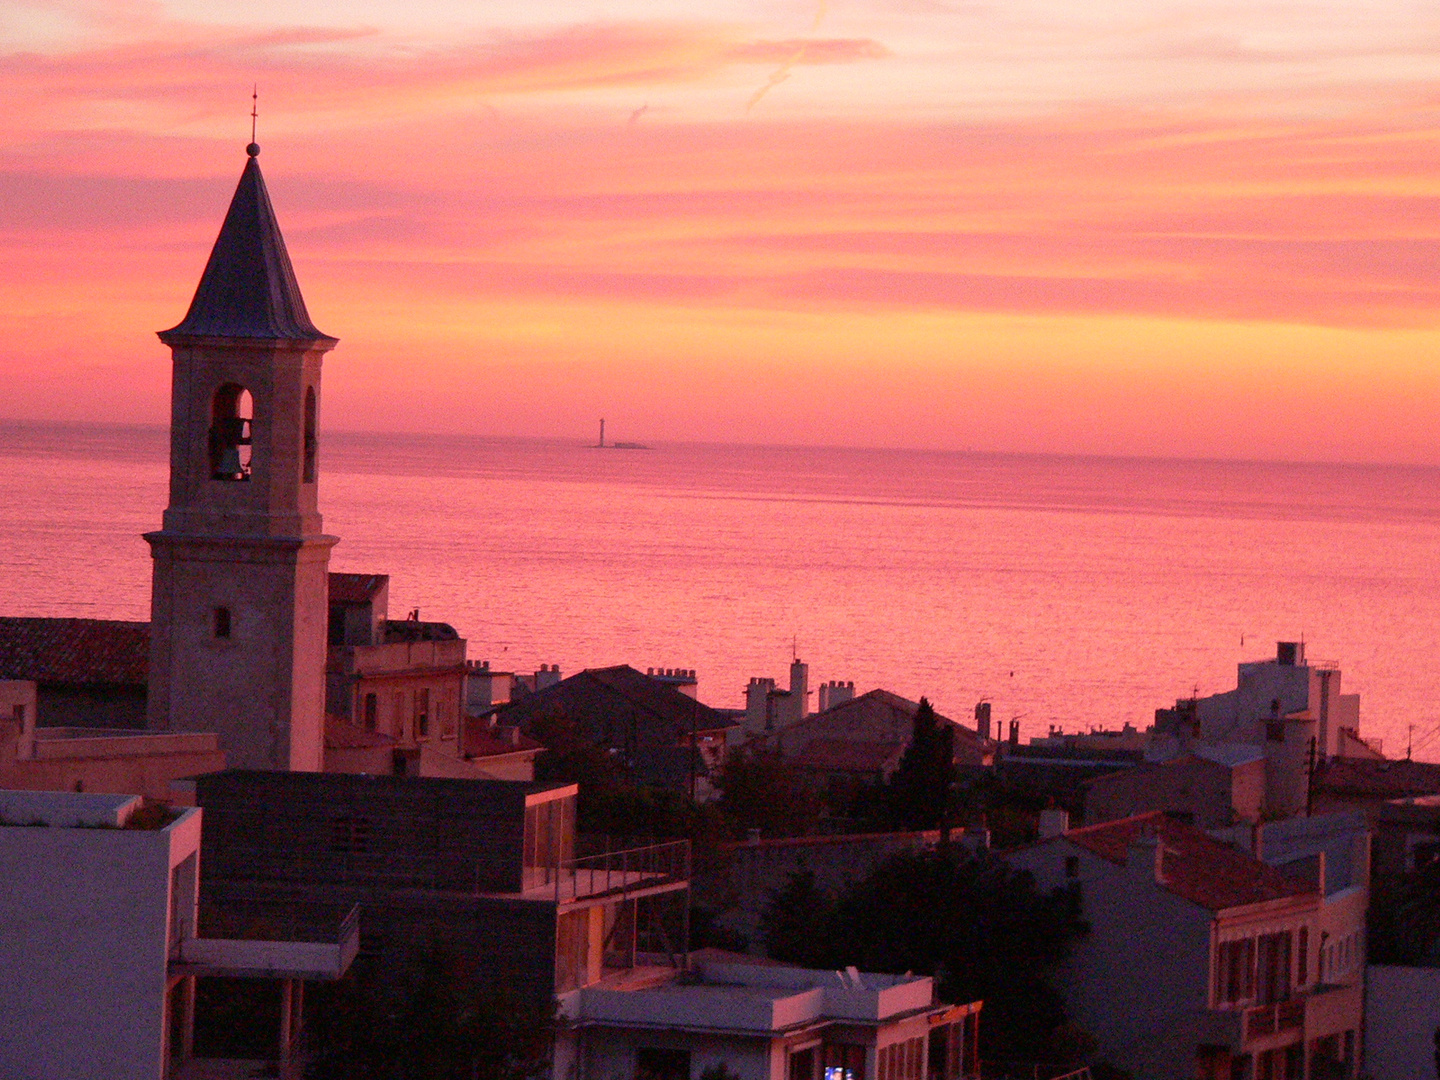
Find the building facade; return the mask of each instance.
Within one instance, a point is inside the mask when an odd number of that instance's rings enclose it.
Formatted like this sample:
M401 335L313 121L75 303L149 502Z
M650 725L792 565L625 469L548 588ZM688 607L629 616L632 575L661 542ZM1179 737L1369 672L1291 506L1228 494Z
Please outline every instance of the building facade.
M1279 830L1237 825L1231 845L1158 812L1070 831L1005 857L1013 866L1032 872L1041 890L1067 886L1077 891L1090 931L1075 944L1059 978L1071 1020L1098 1040L1100 1057L1149 1080L1305 1080L1357 1076L1362 1031L1365 912L1368 901L1368 835L1361 821L1304 819Z
M328 559L336 538L324 534L318 501L321 363L337 340L319 331L309 319L258 165L259 147L251 145L244 171L188 312L178 325L158 335L173 353L169 504L160 530L146 534L154 560L147 726L160 731L216 731L232 764L252 768L320 770L323 764Z

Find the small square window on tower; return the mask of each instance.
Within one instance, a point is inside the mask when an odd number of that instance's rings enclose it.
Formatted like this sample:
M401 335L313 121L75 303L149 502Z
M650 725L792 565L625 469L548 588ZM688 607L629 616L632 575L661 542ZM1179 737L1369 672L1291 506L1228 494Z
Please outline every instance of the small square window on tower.
M218 639L229 639L231 635L231 613L229 607L219 606L213 609L213 636Z

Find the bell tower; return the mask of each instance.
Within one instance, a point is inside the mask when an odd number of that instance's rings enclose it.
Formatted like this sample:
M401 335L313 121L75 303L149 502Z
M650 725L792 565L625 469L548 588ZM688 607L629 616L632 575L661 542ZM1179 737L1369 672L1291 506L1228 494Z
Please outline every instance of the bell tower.
M173 351L169 504L160 530L146 534L154 562L147 726L157 730L218 732L229 764L233 767L314 771L322 769L329 553L338 538L324 534L317 503L318 429L322 358L337 342L314 327L308 315L258 165L259 147L252 142L239 183L184 321L157 336Z

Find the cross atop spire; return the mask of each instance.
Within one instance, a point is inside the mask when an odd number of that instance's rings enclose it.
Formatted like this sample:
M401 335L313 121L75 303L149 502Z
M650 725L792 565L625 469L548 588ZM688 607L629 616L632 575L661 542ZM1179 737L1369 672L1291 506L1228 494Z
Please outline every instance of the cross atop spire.
M179 344L179 338L208 337L272 340L335 341L315 327L308 314L258 164L259 147L253 142L246 148L248 160L184 321L158 335L165 344ZM252 126L256 116L252 102Z

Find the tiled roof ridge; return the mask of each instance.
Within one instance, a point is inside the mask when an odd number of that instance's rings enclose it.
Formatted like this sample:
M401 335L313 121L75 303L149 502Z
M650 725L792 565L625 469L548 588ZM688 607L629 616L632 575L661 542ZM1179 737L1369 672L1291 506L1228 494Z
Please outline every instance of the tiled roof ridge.
M1217 910L1315 893L1315 885L1292 876L1244 851L1222 843L1196 827L1176 820L1163 811L1152 811L1068 831L1055 839L1066 840L1115 865L1125 866L1130 846L1145 825L1153 825L1156 841L1164 849L1161 886L1180 897L1210 909Z
M653 689L646 687L649 692L658 694L667 692L692 701L697 709L697 716L714 713L717 720L720 716L710 706L682 694L672 686L658 681L627 664L619 664L601 668L585 668L579 674L590 678L625 698L657 719L668 722L672 718L663 714L641 695L634 693L632 687L626 682L633 682L636 687L646 685L632 680L631 676L654 684ZM616 677L623 674L625 679Z

